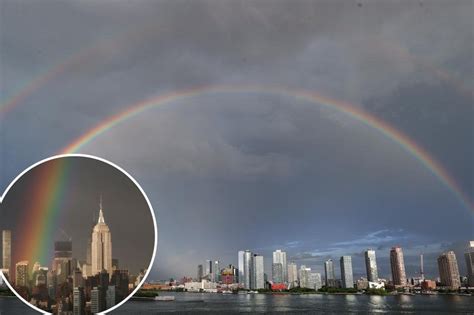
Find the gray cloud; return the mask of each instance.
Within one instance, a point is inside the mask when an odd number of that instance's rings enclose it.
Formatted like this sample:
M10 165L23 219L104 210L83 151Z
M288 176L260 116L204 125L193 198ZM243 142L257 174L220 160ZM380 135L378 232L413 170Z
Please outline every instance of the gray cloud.
M1 2L0 71L2 103L35 78L79 52L82 56L23 100L15 109L1 118L0 178L3 188L26 166L55 152L105 118L135 102L180 89L213 84L283 86L310 90L360 106L405 132L441 161L470 196L474 194L472 132L472 90L472 2L466 1L420 3L363 1L362 7L355 2L297 1L264 3L201 1L83 1ZM237 249L251 248L268 256L275 247L288 248L289 255L320 268L323 258L344 253L359 254L363 247L376 247L384 253L397 241L407 247L473 239L473 217L447 188L415 159L388 138L345 115L287 96L235 93L195 97L142 113L104 133L80 151L106 157L126 168L141 182L154 204L161 229L156 278L194 274L195 265L206 258L217 258L235 264ZM435 267L435 255L426 262ZM381 266L388 263L382 254Z

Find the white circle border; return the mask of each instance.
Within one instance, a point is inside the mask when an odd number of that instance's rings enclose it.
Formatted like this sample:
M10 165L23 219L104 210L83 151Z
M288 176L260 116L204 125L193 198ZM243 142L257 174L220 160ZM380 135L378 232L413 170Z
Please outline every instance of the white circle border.
M97 314L105 314L111 312L125 303L139 290L146 280L153 266L155 260L158 242L158 231L154 209L148 197L143 189L138 183L129 173L119 166L112 162L100 157L92 155L75 153L73 154L61 154L52 156L39 161L31 165L20 173L7 187L6 189L0 197L0 205L8 192L20 178L32 169L42 164L52 160L71 157L78 157L87 158L99 161L109 165L120 171L132 181L139 190L146 201L152 216L154 229L154 245L152 257L146 273L141 281L134 291L129 294L124 300L103 312ZM7 280L0 268L0 275L8 287L20 300L31 308L43 314L51 314L33 305L20 296Z

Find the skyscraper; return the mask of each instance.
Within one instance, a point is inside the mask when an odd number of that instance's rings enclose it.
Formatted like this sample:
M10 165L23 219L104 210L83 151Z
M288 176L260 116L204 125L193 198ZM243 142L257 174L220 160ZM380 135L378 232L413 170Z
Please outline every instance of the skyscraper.
M451 289L458 289L461 285L460 280L460 276L457 262L455 254L453 251L449 251L442 254L438 257L438 265L440 277L440 281L442 285L449 287Z
M298 285L298 272L296 263L289 263L288 266L288 283L289 283L291 288L297 287Z
M11 231L9 230L3 230L2 233L2 269L4 269L8 270L8 276L11 276Z
M468 275L468 284L470 287L474 287L474 241L470 241L470 243L467 252L463 255L465 255L466 266Z
M214 275L214 282L219 282L220 280L220 263L217 259L214 263L214 269L213 267L214 273L213 273Z
M300 268L299 272L300 286L302 288L310 288L314 288L314 285L311 287L312 285L310 282L310 280L311 268L304 266L306 265L301 265Z
M281 279L280 283L281 282L285 283L288 282L287 257L286 252L285 252L281 250L277 250L273 252L273 264L281 264L282 275L277 275L277 278Z
M198 281L202 281L203 277L203 265L201 264L199 264L197 270L197 277Z
M16 263L15 270L15 285L18 287L29 287L29 262L27 261L23 261Z
M273 263L272 266L272 279L274 283L283 283L282 274L282 264L280 263Z
M401 247L397 246L391 248L390 254L390 258L392 278L393 284L396 286L405 286L407 283L403 254Z
M243 276L243 280L244 288L246 289L250 289L251 287L252 272L253 268L252 263L252 253L248 250L247 249L244 253Z
M369 249L365 251L365 261L367 276L367 280L371 282L375 282L378 281L378 274L376 260L375 250Z
M330 259L324 263L325 269L325 283L327 287L335 287L336 281L335 283L335 278L334 265L332 260Z
M342 286L344 288L352 288L354 287L353 276L352 265L352 261L351 256L342 256L340 259L341 276Z
M205 273L204 277L207 277L211 282L211 276L213 269L213 264L212 260L206 260L205 265Z
M310 274L309 272L309 282L308 287L315 290L319 290L322 286L321 275L320 273L315 273L311 272Z
M244 285L245 281L244 280L244 251L239 251L238 254L238 272L239 284Z
M101 202L98 222L95 226L92 233L91 251L92 267L92 274L94 275L101 272L102 270L106 270L111 275L113 271L112 268L112 244L111 233L104 219L102 207L102 203Z
M252 266L251 289L256 290L265 288L264 267L264 260L262 255L254 254L251 260L252 262Z

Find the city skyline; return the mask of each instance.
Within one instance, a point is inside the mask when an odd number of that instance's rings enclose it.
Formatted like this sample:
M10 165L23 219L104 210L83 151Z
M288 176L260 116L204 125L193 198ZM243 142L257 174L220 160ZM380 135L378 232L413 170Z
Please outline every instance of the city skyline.
M127 267L132 273L137 273L150 263L154 249L154 228L153 219L146 200L134 183L117 169L101 161L83 157L63 157L42 163L33 168L21 177L11 188L0 206L2 217L0 224L0 230L11 230L11 262L26 260L33 264L37 261L42 265L48 265L54 258L55 253L54 242L63 241L72 242L72 255L81 261L92 260L90 248L93 240L92 229L97 225L99 230L104 224L104 211L107 215L107 226L114 234L114 250L105 269L109 269L113 258L120 258L122 265ZM43 220L49 220L48 229L41 225L43 221L38 219L23 220L27 218L36 218L38 209L29 199L25 198L23 194L38 191L43 183L55 182L54 176L59 168L64 175L58 184L62 186L53 203L45 203L36 199L37 204L50 206L48 213L58 213L55 217L44 215ZM48 187L40 191L45 199L53 191ZM137 238L141 240L142 247L135 246ZM41 231L41 234L33 235L30 230ZM34 246L28 244L40 244Z
M424 255L420 253L419 258L418 272L411 274L406 274L403 250L400 246L392 246L389 252L389 266L390 274L386 276L378 276L379 268L376 259L377 255L375 250L369 248L362 253L366 274L358 274L353 272L352 255L344 255L337 258L339 268L337 273L332 259L326 260L323 265L323 272L319 272L320 268L313 269L303 264L298 268L296 263L292 261L287 262L287 276L291 273L292 268L298 271L294 273L300 279L302 270L307 270L307 276L317 274L321 282L321 286L332 287L339 286L343 288L351 288L351 282L355 288L356 280L365 279L370 282L377 282L381 280L387 280L396 286L402 287L410 284L413 278L419 281L426 279L432 279L440 281L447 286L461 286L460 277L466 277L466 283L470 284L474 276L474 260L469 259L474 252L474 241L465 242L464 253L458 257L465 257L465 272L460 272L464 262L458 263L454 251L448 251L438 254L436 261L437 273L427 277L424 271ZM228 265L236 268L235 283L239 283L243 288L253 290L252 286L253 266L252 258L256 255L263 257L248 250L237 252L237 264L232 263ZM284 281L281 275L282 268L275 268L275 263L271 260L270 270L264 266L263 271L267 280L273 283L279 283L292 284L291 277ZM218 269L213 269L210 275L202 276L202 265L198 265L198 273L197 280L205 279L212 282L219 282L215 276ZM280 255L286 256L286 250L278 249L273 252L273 260ZM245 262L245 252L250 263ZM192 274L182 275L185 279ZM277 278L273 277L277 271ZM238 266L243 266L243 270ZM213 260L205 260L208 262ZM153 282L153 279L148 279Z
M119 264L120 260L116 258L112 259L112 238L110 230L105 221L101 197L97 224L87 233L91 235L89 245L91 255L85 260L81 260L73 255L73 241L54 241L54 257L50 263L42 266L39 262L25 260L13 263L15 267L11 268L11 243L12 235L10 230L2 230L3 256L9 259L3 259L3 265L0 270L16 293L29 303L39 309L58 314L68 312L79 315L93 314L110 309L120 303L134 291L144 279L147 272L146 265L136 274L131 274L126 266Z

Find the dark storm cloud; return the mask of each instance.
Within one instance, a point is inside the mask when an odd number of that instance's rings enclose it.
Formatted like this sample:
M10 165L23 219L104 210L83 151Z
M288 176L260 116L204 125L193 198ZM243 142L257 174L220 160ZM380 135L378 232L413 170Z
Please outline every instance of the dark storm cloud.
M443 163L472 198L473 194L472 103L472 2L394 2L356 1L274 1L270 2L224 1L1 1L0 34L1 100L8 99L31 79L80 52L80 56L59 75L25 99L1 121L2 134L0 164L3 188L27 165L53 153L109 115L134 102L179 89L214 84L280 85L311 90L361 106L407 133ZM317 258L312 267L321 268L323 259L347 253L360 253L364 247L376 247L385 254L395 242L408 247L473 238L473 217L446 188L404 150L374 131L338 112L313 106L291 97L233 93L219 96L204 96L178 102L170 107L148 111L106 133L84 148L84 152L104 156L122 165L140 181L154 203L161 235L156 278L193 274L198 262L210 258L235 264L237 250L248 248L265 254L268 268L271 250L285 247L290 255L303 260ZM435 266L434 255L425 262Z
M45 174L45 170L52 172L56 171L59 160L48 161L36 167L21 177L9 191L0 207L0 230L8 229L12 231L12 264L24 259L20 251L25 242L37 241L51 233L52 241L71 240L73 245L73 257L81 261L86 260L88 242L99 215L100 196L102 196L104 217L112 235L112 255L119 260L119 267L137 275L140 270L148 267L152 258L154 241L154 230L152 216L144 197L132 181L122 172L103 162L86 158L70 157L64 159L61 176L52 186L47 182L54 174ZM41 200L57 202L58 211L56 215L47 216L47 224L51 224L51 230L39 220L30 226L34 229L38 226L46 232L35 236L28 229L37 212L43 211ZM46 261L39 261L43 266L50 267L53 256L54 243L46 244ZM56 199L33 198L44 185L49 185L48 198ZM46 206L54 207L55 203L47 203ZM32 236L39 237L31 241ZM49 213L56 210L48 209ZM36 262L30 261L31 266ZM33 253L23 253L29 255Z

